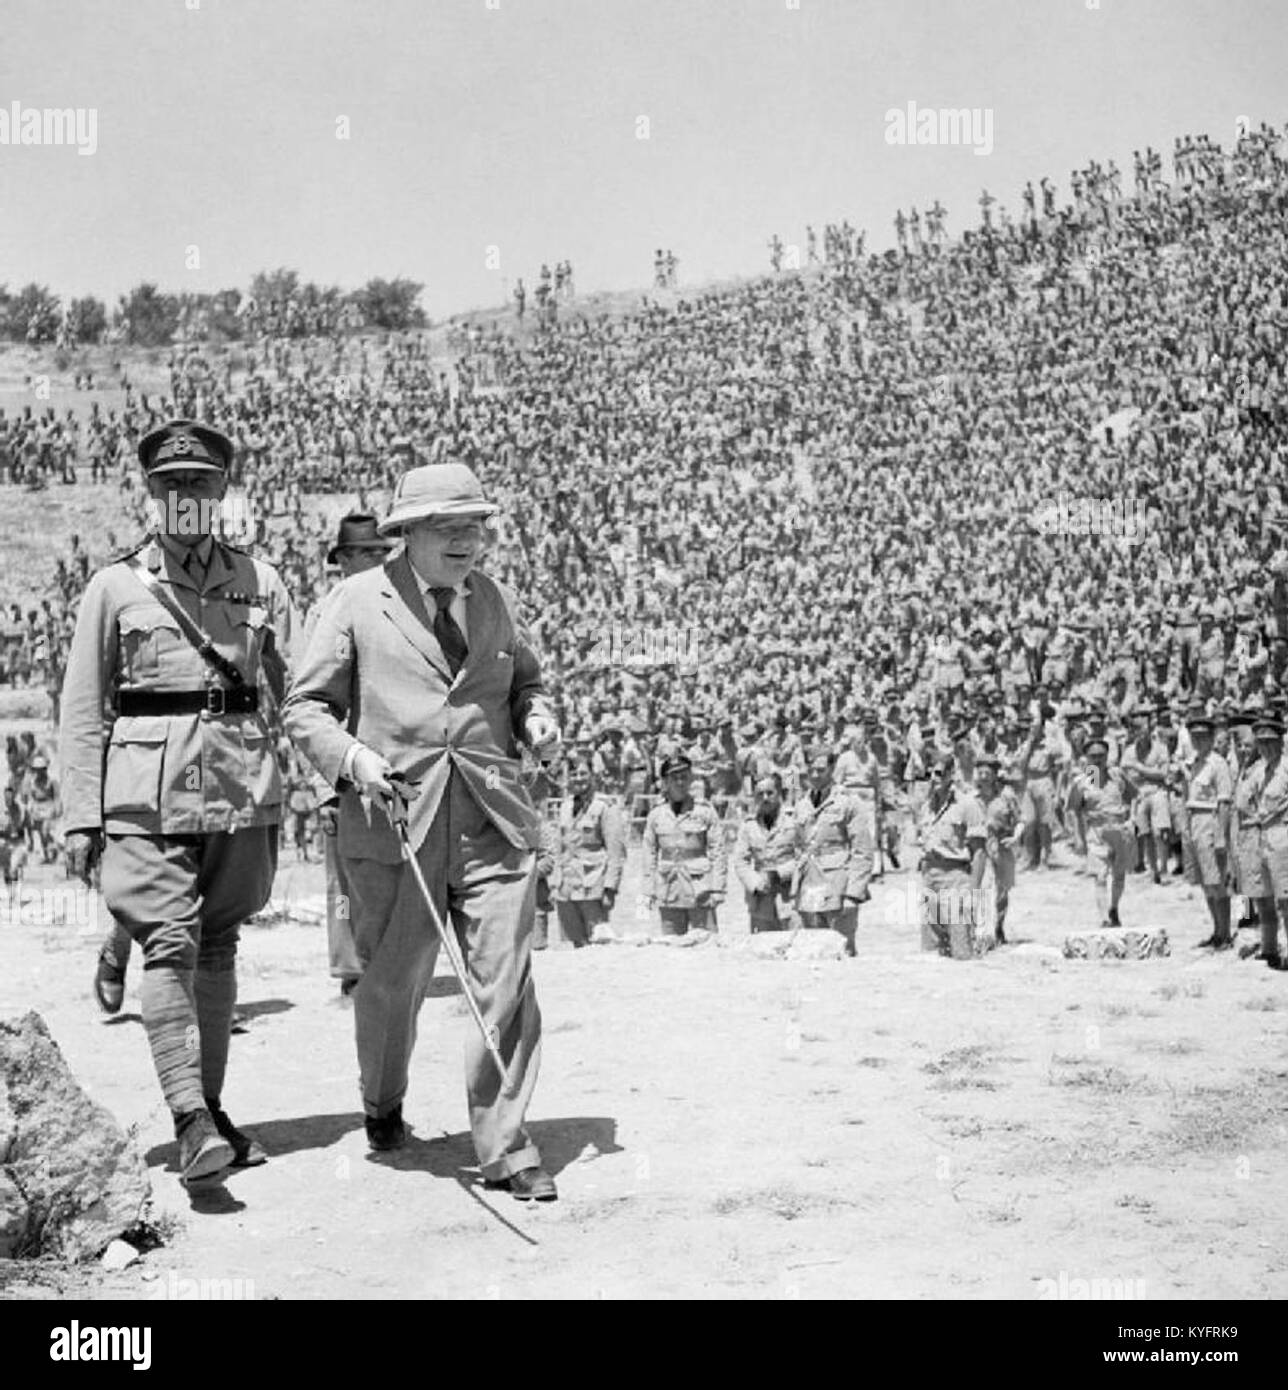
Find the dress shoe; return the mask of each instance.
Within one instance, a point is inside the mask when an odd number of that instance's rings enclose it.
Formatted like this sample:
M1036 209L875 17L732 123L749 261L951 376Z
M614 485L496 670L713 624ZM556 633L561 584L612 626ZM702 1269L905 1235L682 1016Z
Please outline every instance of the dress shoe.
M228 1116L220 1107L218 1101L206 1097L207 1106L218 1134L232 1146L235 1155L231 1166L239 1168L259 1166L268 1162L268 1154L258 1142L235 1127Z
M99 954L94 981L94 993L101 1009L109 1015L117 1014L122 1006L125 989L125 971L103 954Z
M520 1171L499 1180L485 1180L484 1186L489 1189L509 1191L516 1199L523 1201L553 1201L557 1199L557 1190L553 1178L540 1167L534 1166Z
M1110 926L1117 928L1122 926L1117 908L1110 908L1108 914L1107 921Z
M209 1112L203 1109L187 1113L176 1120L176 1132L179 1143L179 1161L181 1181L186 1185L216 1180L233 1162L235 1156L233 1146L219 1133Z
M1198 943L1196 949L1203 949L1222 950L1231 949L1235 944L1232 938L1211 935Z
M402 1118L402 1109L400 1104L383 1117L367 1116L364 1121L370 1149L380 1152L391 1151L399 1148L406 1142L406 1127Z

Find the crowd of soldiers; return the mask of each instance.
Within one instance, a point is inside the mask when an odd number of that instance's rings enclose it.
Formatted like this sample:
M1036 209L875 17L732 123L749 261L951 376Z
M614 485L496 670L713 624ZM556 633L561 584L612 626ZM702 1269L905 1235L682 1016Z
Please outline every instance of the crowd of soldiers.
M928 745L967 727L980 751L1013 757L1044 709L1100 705L1125 729L1134 707L1167 705L1181 748L1191 701L1222 717L1288 686L1288 552L1282 542L1288 270L1284 141L1264 125L1225 154L1206 137L1179 143L1174 181L1118 197L1114 163L1080 171L1076 204L1057 209L1049 181L1019 226L990 217L949 245L938 202L895 251L870 255L853 227L828 225L805 270L598 319L569 314L524 342L496 326L459 332L450 371L425 334L369 339L272 338L243 351L187 346L171 354L169 395L126 388L124 405L78 421L28 409L0 423L0 468L85 477L120 485L127 514L145 522L129 442L174 414L208 417L236 441L233 481L254 505L250 545L275 563L302 609L324 591L334 520L306 510L309 493L340 494L369 511L413 457L454 457L470 464L506 508L490 569L533 599L536 632L570 743L589 748L635 836L665 792L664 761L682 753L721 819L751 812L759 768L778 774L787 803L808 795L808 749L832 749L843 774L856 739L882 766L882 800L914 797L930 773L907 777ZM54 685L87 565L73 552L46 594L22 604L4 634L8 679ZM1138 525L1127 537L1033 524L1060 495L1118 499ZM614 656L612 626L688 633L687 659ZM1030 837L1049 831L1057 804L1038 780ZM302 785L296 797L303 854L317 816ZM134 535L93 537L99 561ZM873 826L877 854L889 853L888 825Z
M53 864L61 851L61 802L48 751L38 744L35 735L29 731L20 736L10 735L6 738L3 808L0 812L0 868L6 893L20 887L28 863Z

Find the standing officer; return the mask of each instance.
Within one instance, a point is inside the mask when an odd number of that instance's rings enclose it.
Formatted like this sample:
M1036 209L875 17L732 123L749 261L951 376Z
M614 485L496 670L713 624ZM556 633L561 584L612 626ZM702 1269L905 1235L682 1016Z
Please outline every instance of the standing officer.
M1121 927L1118 910L1128 870L1134 855L1131 814L1131 804L1137 789L1121 769L1109 767L1109 742L1105 736L1092 734L1083 748L1088 767L1073 778L1069 795L1069 809L1077 818L1080 837L1086 844L1094 878L1097 907L1102 927Z
M240 923L267 903L276 867L282 786L273 744L261 710L260 677L279 698L297 628L292 606L276 569L213 537L218 504L224 495L234 447L223 433L191 420L174 420L144 436L138 447L157 525L144 544L92 576L82 600L67 665L60 748L69 862L77 873L100 852L104 903L144 953L142 1014L161 1088L174 1118L183 1180L189 1183L266 1159L262 1149L235 1128L220 1107L236 992L235 961Z
M779 929L793 917L791 898L796 854L794 816L783 804L783 785L780 773L770 771L760 776L754 784L755 813L743 819L733 853L734 869L744 889L752 933Z
M1199 944L1218 951L1234 946L1231 924L1229 892L1227 884L1229 821L1234 789L1227 760L1214 749L1215 724L1207 715L1195 715L1186 722L1196 755L1186 786L1185 859L1189 883L1202 888L1213 926L1212 934Z
M987 827L984 808L971 788L955 783L953 755L939 752L933 760L934 779L917 831L922 854L918 865L922 883L920 906L921 947L958 960L972 959L976 954L975 937L979 896L986 864Z
M570 795L562 800L555 825L558 849L549 881L562 935L576 947L589 945L596 927L607 922L613 908L621 880L626 854L625 826L619 806L595 789L591 754L578 751L569 764L568 782Z
M650 811L644 827L643 893L649 907L658 906L664 935L685 935L692 928L717 931L716 909L725 896L727 869L723 825L710 802L695 803L691 793L691 763L684 754L672 754L664 760L660 769L664 800Z
M1137 846L1137 867L1148 866L1155 884L1162 884L1161 867L1166 861L1166 838L1171 829L1168 786L1171 760L1165 747L1153 737L1151 728L1152 708L1141 706L1132 711L1133 739L1122 755L1121 768L1141 790L1132 810Z
M287 730L316 768L340 791L337 845L348 881L355 941L362 974L352 994L367 1140L375 1151L395 1150L407 1140L402 1111L419 1014L440 944L387 809L396 797L392 776L410 790L404 831L446 927L461 938L469 987L508 1071L504 1089L481 1037L471 1033L466 1044L466 1085L474 1143L484 1181L523 1200L554 1200L558 1193L523 1125L540 1063L541 1018L530 965L541 820L521 777L520 739L540 757L549 753L559 736L541 684L540 668L511 591L477 568L489 534L484 523L497 512L470 467L447 461L412 468L399 479L382 534L403 534L406 547L382 567L346 579L325 605L282 713Z
M999 762L995 754L985 752L976 758L976 793L985 813L986 839L986 855L994 870L996 915L996 939L998 944L1006 944L1004 926L1011 892L1016 882L1016 858L1015 847L1021 833L1022 813L1020 801L1011 783L1021 778L1017 768L1008 766L1004 776L999 774Z
M1237 719L1235 726L1235 737L1241 756L1239 773L1234 786L1231 814L1231 847L1237 890L1246 898L1250 910L1254 912L1260 928L1260 945L1255 957L1276 966L1279 960L1277 912L1268 872L1262 858L1260 800L1267 764L1257 735L1268 740L1277 733L1277 720L1258 710ZM1240 954L1251 954L1253 948L1244 948Z
M808 774L812 789L797 801L793 816L797 857L795 881L797 909L806 928L831 928L843 935L846 955L854 956L859 905L868 899L874 856L870 808L833 782L834 757L829 750L817 746L808 757Z
M1253 729L1263 767L1256 806L1260 830L1261 863L1265 893L1272 898L1271 911L1262 917L1262 952L1271 968L1282 969L1283 957L1279 949L1277 914L1288 921L1288 762L1283 758L1284 724L1277 714L1265 712L1254 718Z
M1051 868L1053 835L1056 824L1056 804L1055 779L1059 764L1057 754L1048 736L1045 716L1040 712L1020 756L1020 761L1026 777L1024 839L1028 852L1028 868L1035 869L1043 862Z
M336 847L338 797L323 777L317 776L314 789L319 803L319 821L322 832L326 883L327 937L331 977L339 980L342 999L351 993L361 972L353 936L353 925L349 910L349 896L342 863ZM335 543L327 553L327 563L339 568L341 581L382 564L397 543L378 533L377 518L369 513L351 512L341 518ZM305 620L301 647L306 647L326 601L324 597L312 606Z

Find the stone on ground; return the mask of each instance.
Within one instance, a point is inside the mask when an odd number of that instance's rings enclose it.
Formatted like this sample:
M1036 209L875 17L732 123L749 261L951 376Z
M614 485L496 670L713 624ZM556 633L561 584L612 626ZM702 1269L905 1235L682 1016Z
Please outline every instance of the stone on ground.
M146 1169L134 1145L106 1109L89 1098L76 1081L39 1013L0 1018L0 1258L50 1254L71 1260L95 1257L114 1240L142 1223L151 1191Z

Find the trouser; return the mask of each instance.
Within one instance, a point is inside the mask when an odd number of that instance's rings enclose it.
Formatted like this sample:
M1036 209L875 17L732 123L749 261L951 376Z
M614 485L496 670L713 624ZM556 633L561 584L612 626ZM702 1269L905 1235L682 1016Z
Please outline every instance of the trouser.
M106 834L102 863L102 892L106 907L140 947L143 957L142 1016L162 1092L175 1117L221 1098L236 995L235 961L241 923L268 901L277 864L277 827L271 824L232 832L174 836Z
M837 931L844 939L847 953L853 954L857 925L858 909L857 904L828 911L809 912L801 911L802 926L806 929L831 929Z
M100 957L124 973L128 966L132 944L132 939L128 931L113 914L109 913L109 925L100 946Z
M323 838L326 887L326 918L330 975L341 980L354 980L361 974L354 938L351 900L343 861L338 851L337 838L334 834L325 834Z
M577 899L573 900L557 900L556 907L559 925L564 938L572 943L574 947L583 947L591 942L595 927L607 922L608 914L601 899Z
M452 774L432 826L417 851L417 860L445 927L456 931L466 963L467 986L497 1041L509 1082L503 1095L494 1064L471 1020L465 1041L465 1077L473 1139L483 1177L498 1180L541 1161L522 1124L540 1066L541 1017L530 966L536 883L535 854L510 844L481 810L457 775ZM409 866L348 857L346 861L355 944L362 973L353 995L361 1090L367 1116L382 1117L403 1103L420 1008L434 970L440 942Z
M696 906L692 907L659 907L662 935L685 935L692 929L715 932L717 928L715 908L710 906Z
M975 955L976 895L972 888L970 871L963 869L924 867L922 871L922 888L919 905L922 949L935 951L956 960L971 959Z
M750 928L751 933L779 930L792 927L795 913L790 891L789 877L776 876L776 886L765 892L748 892L746 896Z

